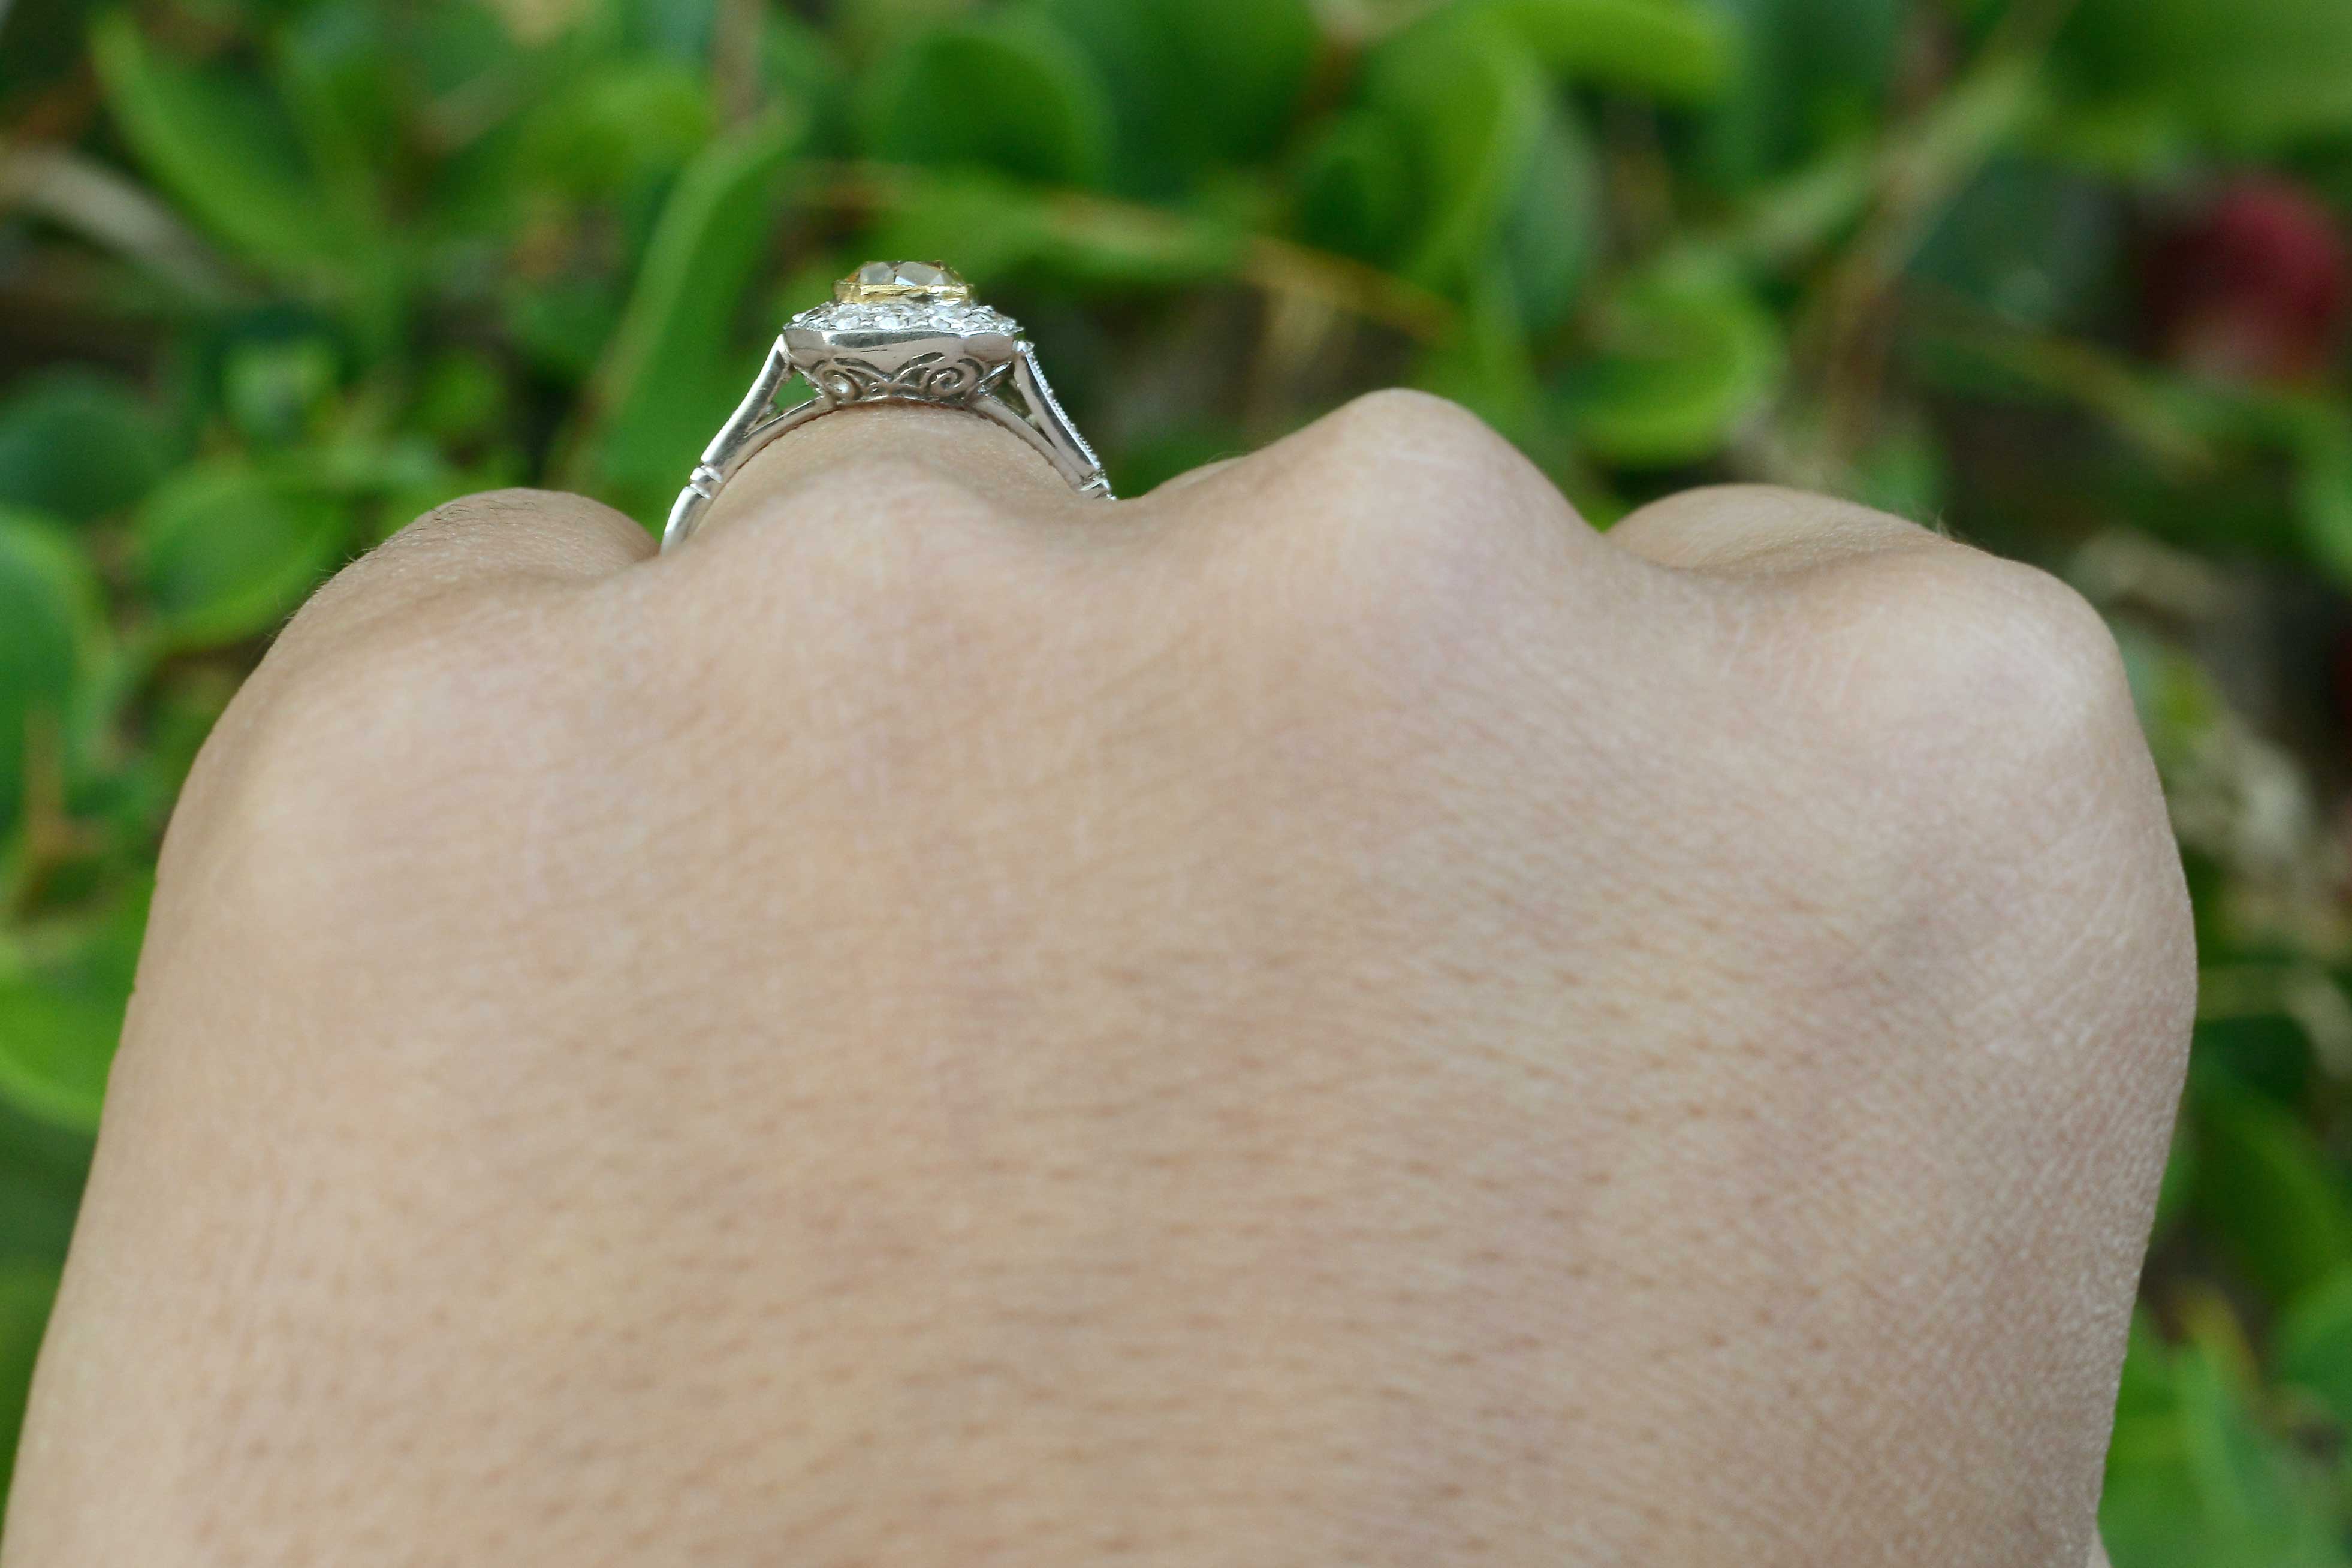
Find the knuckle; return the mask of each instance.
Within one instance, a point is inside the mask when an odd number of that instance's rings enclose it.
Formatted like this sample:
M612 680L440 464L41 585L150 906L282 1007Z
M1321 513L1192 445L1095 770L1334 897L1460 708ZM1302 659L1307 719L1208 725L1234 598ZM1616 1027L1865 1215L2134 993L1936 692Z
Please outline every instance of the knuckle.
M572 500L565 493L522 487L507 487L455 498L436 505L394 533L386 546L406 542L407 547L481 519L536 515L550 506Z
M2188 899L2164 802L2112 634L2095 607L2063 582L2036 568L1940 542L1863 555L1810 574L1785 600L1803 655L1774 671L1800 712L1790 743L1811 758L1789 774L1807 795L1809 867L1839 879L1853 906L1879 910L1876 942L1926 1023L1959 1031L2086 1093L2113 1093L2112 1074L2128 1063L2140 1091L2158 1098L2185 1039L2195 991L2194 943Z
M2185 927L2185 896L2163 799L2113 636L2094 605L2054 576L2028 565L1943 545L1871 556L1835 569L1797 601L1816 622L1811 661L1799 685L1824 726L1805 731L1832 777L1845 843L1873 846L1860 858L1934 906L1931 924L1974 963L1998 954L2012 973L2048 976L2056 966L2099 973L2164 962Z
M1389 388L1360 395L1299 432L1301 463L1317 483L1357 499L1411 498L1472 505L1497 500L1528 466L1512 444L1462 405L1430 394L1405 388Z
M1828 562L1890 548L1915 548L1932 536L1921 524L1847 500L1781 486L1756 483L1696 486L1644 506L1610 528L1612 543L1664 565L1700 571L1735 571L1753 578L1804 571Z
M267 688L245 737L241 771L247 790L272 817L312 799L359 806L378 793L409 788L437 769L460 726L452 713L445 658L430 641L406 636L374 635L339 642L331 647L316 649Z
M1436 456L1475 458L1508 445L1486 424L1461 404L1436 395L1407 387L1389 387L1359 394L1317 423L1321 428L1371 453L1416 451Z
M2082 760L2086 747L2108 744L2137 725L2118 649L2098 612L2074 589L2037 568L1959 548L1939 546L1878 552L1832 567L1791 602L1804 626L1800 688L1821 719L1885 759L1932 764L1944 776L1966 778L2000 771L2011 785L2042 774L2062 777Z
M373 889L400 884L457 849L470 823L504 806L488 798L500 774L499 761L531 745L566 710L555 697L557 663L529 628L485 618L478 605L462 618L437 607L396 625L378 623L297 649L297 658L265 664L237 698L237 723L223 725L206 791L205 832L262 902L279 909L306 888L348 912L357 882Z
M344 563L300 605L272 642L271 659L279 668L310 661L314 647L324 656L386 620L414 621L425 615L455 613L495 595L496 589L452 546L481 531L485 523L524 528L543 516L546 503L573 499L540 491L509 489L461 497L432 509L360 556ZM430 613L411 603L414 588L429 586L436 607Z
M1568 535L1559 497L1511 444L1461 405L1427 394L1393 388L1360 396L1298 434L1299 448L1288 470L1281 526L1252 530L1231 564L1238 592L1277 595L1281 611L1318 634L1339 626L1381 637L1457 626L1463 616L1492 615L1540 575L1545 559Z

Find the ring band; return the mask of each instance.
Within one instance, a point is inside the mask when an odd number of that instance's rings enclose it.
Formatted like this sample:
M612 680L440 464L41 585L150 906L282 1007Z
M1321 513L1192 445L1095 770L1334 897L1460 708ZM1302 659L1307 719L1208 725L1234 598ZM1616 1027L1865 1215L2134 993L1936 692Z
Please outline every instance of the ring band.
M723 486L769 441L816 417L855 404L897 400L965 409L994 420L1039 451L1080 494L1114 500L1100 462L1055 400L1019 322L974 300L966 281L940 263L879 261L866 263L835 285L834 300L790 318L742 403L711 441L669 513L661 548L667 552L691 537ZM772 406L778 389L795 373L807 380L815 396L782 413Z

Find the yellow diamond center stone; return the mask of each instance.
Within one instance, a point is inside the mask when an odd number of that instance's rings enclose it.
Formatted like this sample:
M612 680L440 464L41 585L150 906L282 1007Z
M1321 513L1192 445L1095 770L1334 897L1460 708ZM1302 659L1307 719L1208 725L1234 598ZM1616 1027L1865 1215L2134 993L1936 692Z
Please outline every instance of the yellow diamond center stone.
M842 302L867 302L911 298L969 300L972 291L963 279L942 263L898 260L867 262L835 285L835 300Z

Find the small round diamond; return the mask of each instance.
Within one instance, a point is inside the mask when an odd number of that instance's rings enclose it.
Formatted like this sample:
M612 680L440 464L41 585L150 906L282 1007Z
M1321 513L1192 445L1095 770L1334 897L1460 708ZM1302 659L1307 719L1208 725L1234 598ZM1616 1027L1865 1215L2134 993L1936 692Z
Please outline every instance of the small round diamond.
M969 335L984 331L1015 335L1021 331L1016 321L992 308L967 300L902 298L894 300L835 301L809 309L792 317L788 325L823 331L862 330L919 330Z

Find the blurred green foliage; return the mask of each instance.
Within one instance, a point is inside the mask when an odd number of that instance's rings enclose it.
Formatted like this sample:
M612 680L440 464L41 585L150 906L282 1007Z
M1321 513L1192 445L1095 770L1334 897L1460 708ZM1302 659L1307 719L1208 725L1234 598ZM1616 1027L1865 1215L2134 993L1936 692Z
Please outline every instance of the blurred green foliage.
M0 15L0 1406L9 1434L71 1222L136 957L162 825L196 748L278 625L324 575L446 497L515 482L582 488L654 522L787 315L868 256L944 258L1032 328L1122 493L1267 440L1370 386L1404 382L1460 398L1520 445L1598 524L1691 482L1756 479L1843 492L2063 572L2105 608L2124 646L2193 876L2207 981L2195 1065L2120 1397L2102 1523L2118 1568L2352 1565L2352 941L2344 813L2352 680L2352 390L2340 329L2352 297L2352 5L2320 0L14 0Z

